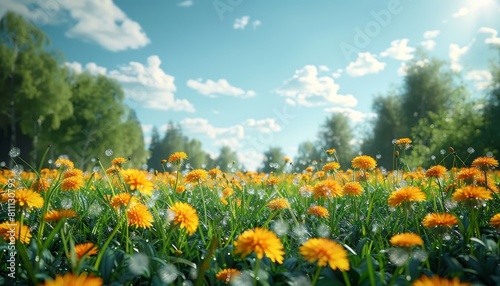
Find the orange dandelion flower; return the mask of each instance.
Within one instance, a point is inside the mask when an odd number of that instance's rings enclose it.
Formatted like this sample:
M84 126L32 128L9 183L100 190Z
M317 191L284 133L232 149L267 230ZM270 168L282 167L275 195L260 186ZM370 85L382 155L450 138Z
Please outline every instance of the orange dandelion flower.
M407 146L411 144L412 142L413 141L409 138L401 138L395 141L396 146L397 145L400 146L404 145Z
M430 213L432 214L428 214L423 220L422 223L424 227L432 228L437 227L450 227L454 225L458 224L458 220L454 215L447 213Z
M181 229L185 228L188 234L191 235L195 233L198 227L199 223L199 218L195 209L190 205L186 203L181 202L177 202L168 210L175 215L173 221L173 225L179 225Z
M134 202L136 199L129 193L122 193L115 195L111 200L111 206L115 208L116 209L122 207L127 207L130 203L131 198Z
M181 161L188 159L188 157L186 153L184 152L176 152L172 154L171 154L168 159L168 162L176 164L181 163L183 162Z
M186 189L187 188L183 185L179 185L178 187L177 185L176 192L180 194L181 193L183 193Z
M458 189L453 193L452 198L453 201L458 201L477 200L481 199L482 200L488 200L492 199L492 194L490 191L483 187L477 186L467 186L462 188Z
M307 166L309 167L306 167L305 171L307 172L311 172L315 169L311 166Z
M224 269L220 271L216 274L216 279L225 283L225 284L229 284L233 278L238 276L242 273L238 270L231 268L227 268L229 269Z
M342 189L338 182L334 180L322 180L324 181L317 182L313 188L313 190L314 198L325 197L338 197L342 196Z
M333 147L332 149L325 150L327 151L325 152L329 155L331 155L337 152L336 151Z
M60 158L55 161L55 165L57 168L61 167L72 168L74 167L74 163L71 161L67 159L63 158Z
M328 218L329 216L329 211L325 208L321 206L312 206L308 208L307 213L307 214L314 215L318 217L324 218Z
M227 205L229 204L227 200L223 197L221 197L220 200L222 204Z
M18 240L22 243L27 244L29 244L32 236L30 232L30 230L28 226L24 224L23 224L21 228L21 223L17 221L13 223L7 221L0 224L0 236L3 236L4 241L13 241ZM14 229L15 231L15 236L14 233Z
M57 275L55 280L47 280L42 286L64 286L68 285L77 286L100 286L104 284L102 278L87 274L88 273L82 273L78 276L71 273L67 273L64 275Z
M490 225L498 229L500 229L500 213L497 213L497 214L493 216L490 220Z
M447 170L445 167L440 165L436 165L428 169L425 173L425 177L430 178L443 178L445 175L447 171Z
M111 162L112 165L118 168L122 168L123 166L127 161L128 160L122 157L116 157L118 158L114 158Z
M214 168L214 169L209 170L208 175L213 179L214 179L221 176L222 175L222 171L219 169Z
M251 253L255 253L258 259L262 259L264 255L274 262L283 263L284 256L285 252L284 252L282 243L275 233L269 230L261 228L257 228L248 230L242 233L234 243L235 248L234 250L235 254L240 254L243 258L247 256Z
M330 162L326 164L322 167L322 170L327 172L328 171L332 171L336 170L340 168L340 164L337 162Z
M276 177L269 177L265 182L265 183L268 187L272 187L278 185L279 183L279 179Z
M497 160L492 157L488 157L484 156L485 157L479 157L474 160L471 165L472 167L476 167L482 170L482 171L486 171L492 168L497 167L498 167L499 164Z
M376 160L373 158L369 156L365 155L361 155L354 158L351 162L353 168L357 169L366 170L364 171L374 169L377 165Z
M73 169L68 169L65 171L64 172L62 176L63 178L76 177L83 177L83 171L79 169L75 168L71 168Z
M318 266L323 267L328 265L334 270L338 269L342 271L346 271L350 270L349 261L347 257L347 252L343 246L336 242L326 238L311 238L302 244L299 250L301 255L304 256L305 260L312 263L317 262Z
M344 195L355 196L361 196L363 192L363 188L359 182L347 182L343 187L343 193Z
M61 184L61 190L66 191L77 191L81 189L84 185L84 182L83 177L73 176L63 179L62 183Z
M16 202L19 206L23 207L25 206L30 209L37 208L37 209L42 208L44 204L44 200L38 192L34 192L34 191L23 188L24 189L16 190L15 193Z
M424 243L422 239L418 234L412 233L400 233L402 234L397 234L391 237L390 241L391 245L401 247L409 247L420 246Z
M434 276L431 278L426 276L422 276L422 277L416 280L412 285L413 286L468 286L472 284L468 283L461 283L458 277L451 279L442 278L438 276Z
M36 192L48 191L51 185L51 182L44 178L40 178L36 180L31 184L30 189Z
M70 209L63 209L61 210L52 210L47 212L44 216L45 221L49 222L58 221L64 218L73 218L77 217L77 213L74 211Z
M138 203L132 206L131 206L127 212L127 215L129 220L128 224L139 228L149 228L151 227L154 220L151 213L149 212L148 207L142 204Z
M85 255L88 257L95 255L98 253L98 248L94 244L89 242L90 243L86 243L80 244L75 245L74 250L78 258L79 259L80 259Z
M185 181L188 183L195 183L202 182L206 180L208 175L207 171L206 171L202 169L197 169L190 171L185 177Z
M392 192L389 198L388 199L388 204L393 207L395 207L399 206L403 203L405 202L424 201L426 200L426 194L420 190L420 188L412 186L407 186L409 187L404 187L396 191Z
M131 191L137 190L140 192L149 196L151 197L154 186L153 182L150 181L146 176L146 175L145 171L141 171L136 169L127 169L129 170L124 170L122 173L125 181L130 187Z
M222 196L225 198L232 196L234 193L234 189L229 187L222 189Z
M463 180L468 184L473 184L474 181L477 176L481 175L481 172L476 168L462 168L458 173L456 178L459 180Z
M266 206L270 208L272 210L277 210L287 208L291 207L287 199L283 198L276 198L267 203Z
M291 163L291 159L288 157L284 157L284 162L287 163Z

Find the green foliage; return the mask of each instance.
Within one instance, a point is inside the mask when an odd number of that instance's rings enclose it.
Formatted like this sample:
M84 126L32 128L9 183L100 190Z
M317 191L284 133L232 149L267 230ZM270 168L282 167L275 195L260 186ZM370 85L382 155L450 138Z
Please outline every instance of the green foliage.
M339 113L334 113L326 119L324 124L321 127L318 133L318 143L319 149L325 151L334 148L337 152L337 157L341 167L346 169L350 167L350 161L353 157L354 152L353 150L352 141L354 138L352 129L349 123L349 119L345 114ZM327 156L326 152L320 152L320 160L327 161Z
M259 172L269 173L278 171L283 170L286 164L284 159L285 155L280 147L269 147L269 148L264 154L265 160L264 158L263 165L259 168Z

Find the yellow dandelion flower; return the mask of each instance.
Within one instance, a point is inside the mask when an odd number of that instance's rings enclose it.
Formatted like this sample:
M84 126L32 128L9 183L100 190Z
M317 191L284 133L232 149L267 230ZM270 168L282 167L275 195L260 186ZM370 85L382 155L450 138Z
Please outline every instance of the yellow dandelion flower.
M326 150L326 152L328 155L332 155L332 154L336 153L336 150L333 148Z
M0 236L3 236L4 241L13 241L18 240L22 243L25 244L29 244L32 236L30 232L30 230L28 226L24 224L23 224L21 228L21 223L17 221L13 223L7 221L0 224Z
M121 207L125 207L129 206L131 198L134 203L136 199L129 193L121 193L114 196L113 197L110 202L111 206L115 208L116 209Z
M188 157L186 153L184 152L176 152L172 154L171 154L168 159L168 162L175 164L178 164L183 162L181 161L188 159Z
M277 210L287 208L291 207L287 199L283 198L277 198L270 201L266 204L266 206L273 210Z
M395 141L395 144L399 146L404 146L402 145L406 146L410 145L412 142L413 141L409 138L400 138Z
M112 165L118 168L122 168L123 166L127 161L128 160L122 157L116 157L118 158L114 158L111 162Z
M395 235L391 237L390 241L391 245L401 247L409 247L420 246L424 243L422 239L418 234L412 233L401 233Z
M340 164L337 162L330 162L326 164L322 167L322 169L323 171L328 172L328 171L332 171L336 170L340 168Z
M434 276L431 278L425 275L413 282L412 286L468 286L472 284L468 283L461 283L458 277L451 279L442 278L438 276Z
M234 189L229 187L222 189L222 196L225 198L232 196L234 193Z
M458 220L454 215L447 213L430 213L432 214L428 214L423 220L422 223L424 227L432 228L437 227L450 227L454 225L458 224Z
M374 169L377 165L376 160L373 158L369 156L365 155L361 155L354 158L351 163L353 168L357 169L366 170L364 171Z
M290 157L284 157L284 162L287 163L291 163L291 161Z
M45 221L49 222L58 221L64 218L73 218L77 217L77 213L73 210L69 209L63 209L61 210L52 210L47 212L44 216Z
M185 181L188 183L195 183L202 182L206 180L208 175L207 171L206 171L202 169L197 169L190 171L185 177Z
M242 274L241 273L239 270L231 268L227 268L229 269L224 269L220 271L216 274L216 279L220 281L226 283L224 284L229 284L233 278L238 276Z
M132 206L131 206L127 212L128 219L129 219L128 223L129 225L141 228L149 228L151 227L154 220L152 215L147 208L148 207L142 204L138 203Z
M343 193L344 195L355 196L361 196L363 192L364 189L363 188L359 182L347 182L343 187Z
M328 179L330 180L324 180L316 183L313 189L314 198L325 197L338 197L342 196L342 189L338 182L334 180Z
M69 177L62 180L61 186L61 190L66 191L77 191L81 189L84 185L84 182L83 177L73 176L71 177Z
M311 172L315 169L311 166L307 166L309 167L306 167L305 171L307 172Z
M308 208L307 213L308 214L316 216L322 218L328 218L329 216L329 211L325 208L321 206L312 206Z
M137 190L140 192L149 196L151 196L154 188L154 184L146 177L146 175L145 171L141 171L136 169L129 169L122 172L125 182L129 185L131 190Z
M68 169L65 171L64 172L62 176L63 178L76 177L83 177L83 171L79 169L75 168L71 168L73 169Z
M277 177L270 177L265 181L265 185L269 186L267 187L272 187L278 185L280 181L279 180Z
M312 263L317 262L318 266L323 267L328 265L334 270L338 269L342 271L346 271L350 270L349 261L347 257L347 252L343 246L336 242L326 238L311 238L302 244L299 249L300 253L304 258L307 261Z
M426 199L426 194L420 190L420 188L412 186L407 186L409 187L404 187L396 191L392 192L389 198L388 199L388 204L393 207L395 207L399 206L403 203L406 202L425 201Z
M243 258L254 252L259 259L263 259L264 255L269 258L273 262L277 262L281 265L283 263L284 255L283 245L281 241L274 232L267 229L260 228L250 229L242 233L234 243L235 248L234 250L235 254L240 254Z
M221 197L220 200L222 204L227 205L229 204L227 200L223 197Z
M500 213L498 213L494 215L490 220L490 225L498 229L500 229Z
M478 168L484 171L486 171L494 167L498 167L499 164L497 160L492 157L488 157L484 156L485 157L479 157L474 160L470 166Z
M443 178L446 174L447 170L444 166L438 165L437 165L428 169L425 173L425 177L430 178Z
M479 199L484 200L488 200L492 199L492 194L490 191L483 187L479 186L467 186L462 188L458 189L453 193L452 198L453 201L458 201L477 200Z
M34 208L38 208L36 209L42 208L44 204L44 200L41 195L37 192L23 188L24 189L16 190L15 195L16 202L19 206L23 207L25 206L30 209Z
M463 180L468 184L473 184L474 181L477 176L481 175L481 172L476 168L462 168L458 173L456 178L459 180Z
M42 177L34 181L33 182L30 187L30 189L36 192L43 192L48 191L51 185L51 182L46 179Z
M55 161L55 165L57 168L61 167L72 168L74 167L74 163L68 159L62 158L60 158Z
M214 168L208 171L208 175L213 179L220 177L222 175L222 171L220 169Z
M195 209L189 204L181 202L177 202L168 210L175 214L173 221L173 225L179 225L181 229L185 228L188 234L191 235L195 233L198 227L199 223L199 218Z
M74 250L78 258L79 259L81 259L85 254L88 257L95 255L98 253L98 248L92 243L88 242L88 243L79 244L75 245Z
M183 193L186 189L187 188L183 185L179 185L178 187L177 185L176 192L180 194L181 193Z
M69 285L74 286L100 286L104 284L102 278L91 275L93 274L82 273L78 276L71 273L67 273L64 275L57 275L55 280L48 280L41 286L65 286Z

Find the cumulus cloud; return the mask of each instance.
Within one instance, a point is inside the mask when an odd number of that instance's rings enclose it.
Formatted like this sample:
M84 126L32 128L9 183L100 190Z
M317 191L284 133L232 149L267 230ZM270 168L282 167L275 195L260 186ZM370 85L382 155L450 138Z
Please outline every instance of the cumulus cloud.
M346 71L350 76L354 77L358 77L363 76L369 74L375 74L383 70L386 64L377 60L375 56L368 52L363 53L358 53L358 57L357 57L356 61L352 62L346 67Z
M284 81L283 85L274 92L280 95L286 97L286 103L293 105L300 105L309 107L316 106L320 106L330 104L336 104L344 106L357 106L357 99L350 94L346 95L339 94L339 86L331 76L320 76L317 66L311 65L307 65L296 71L292 77Z
M436 45L436 43L434 40L440 33L440 31L438 30L431 30L424 32L423 36L425 40L420 43L422 46L428 50L433 50Z
M20 0L22 1L4 0L0 9L0 14L3 15L8 9L18 13L24 16L38 25L53 24L57 24L63 22L67 22L70 27L66 32L66 36L96 43L106 49L112 51L121 51L129 49L137 49L146 46L150 41L140 24L131 19L117 6L110 0L59 1Z
M473 82L475 87L480 90L483 90L489 87L492 81L493 77L489 70L473 70L471 71L470 71L465 75L465 79Z
M325 108L326 113L327 112L338 113L342 113L346 115L352 122L356 123L364 121L373 118L377 117L377 113L364 113L360 111L355 110L351 108L339 107L332 107L330 108Z
M245 28L249 23L250 17L248 16L243 16L240 18L236 18L233 24L233 28L237 30L239 29L244 30Z
M203 118L186 118L179 122L183 128L188 131L195 134L203 134L207 136L212 139L216 139L220 136L223 135L227 136L228 134L237 139L242 139L245 134L244 127L240 124L228 127L216 127L211 124L207 119Z
M461 8L456 12L452 15L455 18L463 17L469 14L469 9L467 7L463 7Z
M246 91L240 88L233 86L225 79L220 79L216 81L210 80L206 80L204 83L202 79L195 80L191 79L187 81L187 86L191 88L204 95L209 96L223 95L243 98L247 98L255 96L257 94L252 90L248 90Z
M147 60L145 65L138 62L130 62L126 65L121 66L117 69L109 72L108 76L115 79L121 83L127 96L146 108L165 110L194 112L194 108L190 102L184 99L176 99L174 95L176 88L174 81L174 77L168 74L160 67L161 61L158 55L151 55Z
M254 30L258 28L258 27L262 25L261 21L259 20L255 20L252 22L252 26Z
M395 40L391 42L391 47L387 49L379 55L383 57L388 57L401 61L406 61L410 60L414 57L412 53L416 50L414 49L416 48L410 47L408 45L409 40L405 38L403 39Z
M406 62L402 62L400 66L397 71L398 75L402 76L406 76L407 74L408 65ZM429 60L427 59L423 59L425 60L419 60L415 62L415 66L419 67L423 67L429 63Z
M180 2L176 5L180 7L186 7L184 8L191 7L193 5L193 1L191 0L187 0Z
M74 72L79 73L86 71L92 74L97 75L106 75L107 68L99 66L96 63L92 62L88 63L84 66L83 67L81 63L74 61L72 62L66 62L65 65L67 67Z
M498 31L495 29L487 27L482 27L477 31L480 33L486 34L490 34L490 37L485 39L484 43L485 42L487 44L499 45L500 47L500 39L498 36Z
M252 119L247 119L244 123L244 125L248 127L260 131L258 132L266 133L277 132L281 131L281 126L277 123L275 119L271 118L268 118L260 120Z
M461 64L460 63L460 58L467 53L471 45L472 44L466 45L468 46L460 47L459 45L455 44L450 44L449 49L449 57L451 62L451 66L449 67L454 71L460 72L463 68Z

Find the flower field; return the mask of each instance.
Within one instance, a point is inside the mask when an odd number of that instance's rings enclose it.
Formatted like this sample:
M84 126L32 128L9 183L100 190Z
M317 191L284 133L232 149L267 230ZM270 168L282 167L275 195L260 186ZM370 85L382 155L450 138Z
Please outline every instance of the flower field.
M404 164L404 137L401 146L402 157L396 150L393 170L380 169L375 158L363 155L353 158L351 166L339 166L334 149L326 151L331 160L327 162L315 162L301 173L290 172L293 163L287 159L270 174L242 171L224 173L217 169L189 169L184 163L190 154L177 152L161 161L165 169L152 172L127 167L128 159L116 158L99 161L100 167L90 172L79 171L69 159L59 158L50 168L23 172L16 164L12 170L5 169L0 172L1 199L0 236L4 238L0 244L0 285L328 285L500 285L500 203L498 161L490 156L460 158L453 149L432 167L425 170ZM21 165L22 158L14 156L13 161Z

